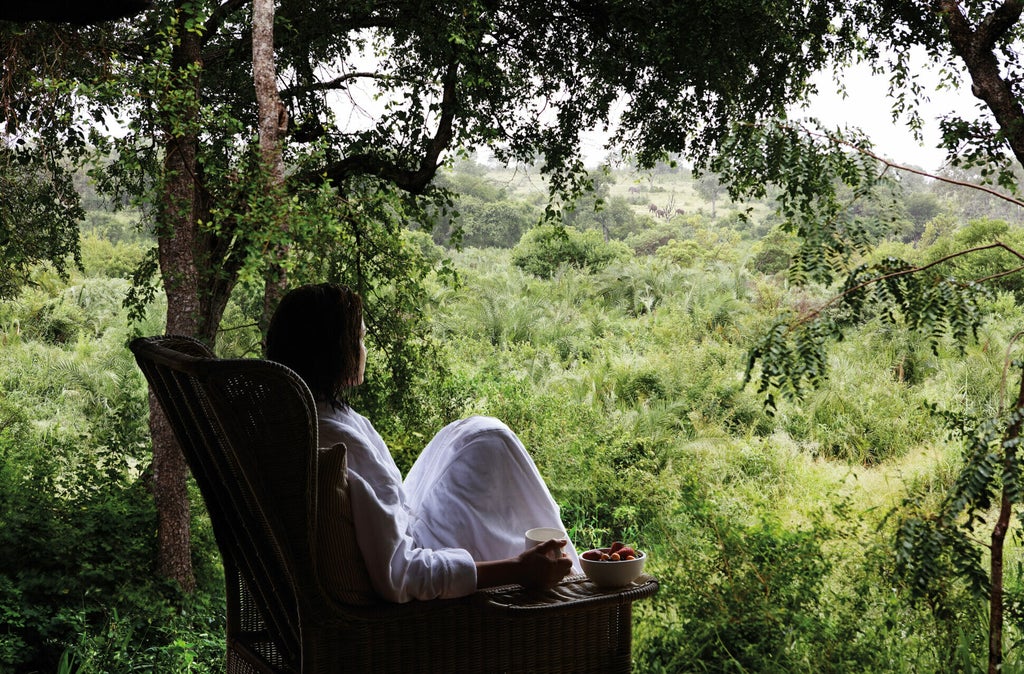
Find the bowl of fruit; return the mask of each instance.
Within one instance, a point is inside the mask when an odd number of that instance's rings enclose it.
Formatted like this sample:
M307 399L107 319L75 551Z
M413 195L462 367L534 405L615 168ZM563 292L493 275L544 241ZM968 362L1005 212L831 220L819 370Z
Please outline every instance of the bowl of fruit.
M588 550L580 555L580 560L583 570L589 579L600 587L622 587L630 584L642 573L646 559L645 553L636 550L631 546L616 541L611 547Z

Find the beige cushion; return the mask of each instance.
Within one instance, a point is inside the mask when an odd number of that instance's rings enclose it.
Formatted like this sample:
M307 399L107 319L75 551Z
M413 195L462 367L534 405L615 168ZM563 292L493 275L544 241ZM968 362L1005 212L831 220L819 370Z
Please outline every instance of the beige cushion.
M346 452L345 444L339 443L329 448L320 448L318 455L318 507L315 561L318 580L322 590L333 601L349 604L366 604L378 602L379 598L372 589L365 565L357 544L349 495Z

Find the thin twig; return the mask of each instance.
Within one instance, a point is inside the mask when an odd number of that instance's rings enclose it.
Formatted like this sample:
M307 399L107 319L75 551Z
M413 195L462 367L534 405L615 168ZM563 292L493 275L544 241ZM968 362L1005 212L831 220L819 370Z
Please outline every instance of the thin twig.
M332 80L285 88L281 90L281 95L285 97L294 96L301 93L309 93L326 90L340 89L350 81L361 78L367 78L384 81L404 82L405 79L391 75L370 71L354 71L338 76ZM410 83L417 84L416 80Z
M951 184L981 191L1024 208L1024 202L986 186L931 173L926 171L894 162L883 157L872 151L847 140L838 138L827 132L814 131L803 125L799 125L799 129L808 135L820 138L824 138L834 143L848 147L883 164L888 167Z
M792 326L803 324L817 317L825 310L834 305L846 297L872 284L891 279L918 273L958 257L972 253L995 248L1002 248L1024 261L1024 255L1002 242L994 242L994 243L963 250L952 253L920 267L911 267L892 272L866 280L854 286L831 298L821 306L804 314ZM988 277L977 282L980 282L1001 276L1012 272L1006 272Z
M258 327L258 322L252 322L254 323L243 324L230 327L224 327L218 328L218 333L225 333L237 330Z

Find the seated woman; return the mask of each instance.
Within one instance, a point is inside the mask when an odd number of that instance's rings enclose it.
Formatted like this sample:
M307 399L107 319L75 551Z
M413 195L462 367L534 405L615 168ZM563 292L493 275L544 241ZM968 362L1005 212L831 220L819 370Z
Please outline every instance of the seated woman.
M304 379L317 402L320 447L346 444L352 507L357 541L375 591L394 602L464 596L478 588L514 583L530 587L550 587L580 566L574 549L568 540L551 540L523 552L525 530L546 525L564 530L558 508L520 439L503 423L490 417L472 417L447 425L429 442L404 480L387 447L368 419L357 413L344 400L345 391L363 382L366 359L361 297L346 287L326 283L295 288L282 299L267 333L267 358L288 366Z

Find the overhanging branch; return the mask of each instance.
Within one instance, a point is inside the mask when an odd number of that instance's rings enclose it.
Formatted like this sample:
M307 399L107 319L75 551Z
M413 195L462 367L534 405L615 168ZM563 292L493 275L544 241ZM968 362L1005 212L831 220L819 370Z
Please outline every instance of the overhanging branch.
M326 91L344 88L347 84L353 80L361 78L370 78L382 81L400 81L400 79L393 76L370 71L359 71L344 74L337 77L332 80L285 88L281 90L280 95L283 97L293 97L308 93L320 91Z
M1006 0L1000 5L983 20L976 31L979 41L979 46L987 51L992 49L997 41L1018 22L1024 9L1024 0Z
M838 294L819 307L803 314L794 322L793 327L806 323L821 315L825 310L840 302L847 297L869 286L888 280L917 274L956 258L981 251L998 248L1005 250L1019 259L1024 261L1024 255L1006 244L1001 242L994 243L970 248L954 252L924 265L905 268L866 280ZM980 283L998 278L1024 269L1024 267L1018 267L1014 269L974 281Z
M379 155L368 153L353 155L336 162L327 168L323 175L337 184L356 174L370 174L389 181L401 189L413 194L421 194L433 179L439 166L440 155L449 148L454 137L454 122L458 107L457 87L458 79L458 62L451 62L447 68L443 78L442 98L440 107L441 113L434 136L428 142L423 155L415 169L406 169Z
M946 183L981 191L1018 206L1024 208L1024 202L988 187L932 173L919 169L894 162L881 156L874 152L856 144L836 137L828 133L812 131L803 126L799 126L801 130L808 135L827 139L831 142L851 148L857 152L873 159L890 168L918 175Z

